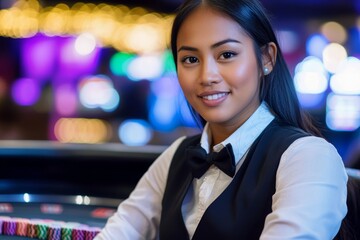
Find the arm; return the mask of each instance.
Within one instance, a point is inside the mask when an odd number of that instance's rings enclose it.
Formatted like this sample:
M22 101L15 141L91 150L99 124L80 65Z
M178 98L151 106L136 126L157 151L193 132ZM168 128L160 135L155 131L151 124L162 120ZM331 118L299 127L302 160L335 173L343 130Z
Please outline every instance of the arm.
M347 190L346 186L347 180L347 175L341 158L334 147L323 139L315 137L305 137L295 141L284 153L281 158L276 178L276 191L273 196L272 211L266 218L264 228L260 240L266 240L295 239L322 240L333 239L339 230L341 223L347 212L346 199Z
M111 217L108 220L104 228L96 237L95 240L108 240L115 239L132 240L155 239L157 236L161 213L161 204L167 178L168 170L175 151L183 138L179 138L166 150L157 158L140 180L128 199L124 200L119 206L116 213Z

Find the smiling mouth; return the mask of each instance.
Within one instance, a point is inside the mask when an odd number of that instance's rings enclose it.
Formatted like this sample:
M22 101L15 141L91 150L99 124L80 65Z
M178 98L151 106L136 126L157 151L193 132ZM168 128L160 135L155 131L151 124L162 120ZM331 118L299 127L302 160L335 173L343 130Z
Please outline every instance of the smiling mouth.
M202 96L203 99L211 101L213 100L217 100L224 97L225 96L229 94L230 93L215 93L217 94L205 95L207 96Z

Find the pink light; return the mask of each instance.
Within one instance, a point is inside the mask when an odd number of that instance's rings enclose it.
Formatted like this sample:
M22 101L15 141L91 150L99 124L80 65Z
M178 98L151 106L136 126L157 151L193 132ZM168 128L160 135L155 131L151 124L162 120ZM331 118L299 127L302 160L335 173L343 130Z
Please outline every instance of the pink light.
M70 116L74 114L76 112L77 108L77 96L75 91L71 85L67 84L66 85L62 85L58 86L55 92L55 107L57 111L60 115L66 116Z

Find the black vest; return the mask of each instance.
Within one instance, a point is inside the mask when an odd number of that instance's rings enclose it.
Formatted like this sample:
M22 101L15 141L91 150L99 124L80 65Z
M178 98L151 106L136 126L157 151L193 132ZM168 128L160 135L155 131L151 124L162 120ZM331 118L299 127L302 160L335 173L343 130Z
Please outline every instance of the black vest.
M193 240L209 240L213 239L240 240L258 240L263 229L265 218L271 211L272 201L272 197L275 192L275 186L276 174L280 159L283 153L293 141L301 137L307 136L308 134L299 129L283 124L274 119L265 129L252 145L242 165L227 188L220 195L206 210L194 233ZM183 200L193 179L184 156L185 149L190 146L199 144L200 139L200 135L188 138L181 143L175 154L169 169L168 177L162 203L162 211L160 225L160 240L189 240L189 236L183 220L181 209Z

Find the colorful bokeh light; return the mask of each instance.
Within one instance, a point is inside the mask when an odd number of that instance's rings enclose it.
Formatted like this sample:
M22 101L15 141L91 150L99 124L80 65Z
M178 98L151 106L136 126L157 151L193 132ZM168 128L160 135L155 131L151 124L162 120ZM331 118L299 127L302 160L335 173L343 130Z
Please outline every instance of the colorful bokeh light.
M357 130L360 126L360 96L339 95L335 94L329 94L327 99L326 122L327 126L332 130L337 131L353 131Z
M119 105L120 101L120 97L118 91L114 89L113 83L110 78L104 75L97 75L95 76L90 76L85 78L80 82L79 87L79 96L81 104L84 106L91 109L94 108L101 108L105 111L113 111Z
M111 132L109 128L109 124L106 121L98 119L73 118L72 118L61 118L55 122L54 130L55 136L58 141L65 143L100 143L108 141L111 136Z
M116 52L111 58L109 63L110 69L113 74L117 76L126 76L127 74L127 69L129 64L135 57L135 55L133 54L121 52Z
M331 88L333 92L338 94L355 95L360 95L360 60L354 57L349 57L344 60L340 62L336 72L331 78L330 83Z
M323 35L319 34L313 34L307 38L306 45L306 51L309 56L314 56L320 58L322 58L323 51L329 42L328 41Z
M14 100L17 104L24 106L29 106L35 104L38 100L41 94L41 88L39 84L36 80L29 78L20 78L15 81L12 86L11 92Z
M145 120L139 119L128 119L121 123L118 130L118 134L119 138L125 145L134 146L142 146L148 144L152 137L153 133L153 132L150 126Z
M88 55L92 53L95 50L96 46L96 40L94 36L88 33L83 33L78 36L75 41L75 46L74 46L77 53L81 55Z
M78 102L77 93L75 88L73 85L64 83L66 84L59 85L55 90L55 108L58 114L62 116L71 116L76 114Z
M134 81L145 80L153 80L159 78L163 74L164 68L163 64L162 57L159 53L155 55L145 55L139 56L134 59L130 62L128 66L127 73L128 78Z

